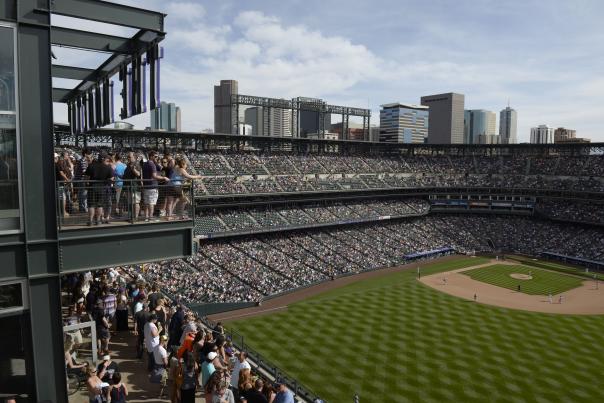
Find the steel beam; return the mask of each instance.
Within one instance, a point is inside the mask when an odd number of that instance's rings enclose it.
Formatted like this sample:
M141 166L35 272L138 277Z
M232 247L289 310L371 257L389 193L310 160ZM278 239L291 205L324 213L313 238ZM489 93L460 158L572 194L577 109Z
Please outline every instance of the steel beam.
M52 2L51 12L56 14L119 25L158 32L164 32L164 20L165 14L157 12L124 5L97 0L60 0Z
M130 54L135 48L130 38L116 36L84 31L61 27L52 27L51 32L51 43L55 45L115 53Z
M53 86L52 91L52 101L55 102L66 102L65 99L68 94L72 91L71 89L61 88L54 88Z
M57 78L72 79L76 80L89 81L96 81L92 78L94 77L95 70L86 68L53 64L52 67L52 77Z

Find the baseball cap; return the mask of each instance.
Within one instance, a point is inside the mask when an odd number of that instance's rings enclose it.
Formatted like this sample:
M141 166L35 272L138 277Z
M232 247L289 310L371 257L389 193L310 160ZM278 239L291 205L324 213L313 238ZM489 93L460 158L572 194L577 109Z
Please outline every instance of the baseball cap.
M107 354L102 357L103 361L109 361L111 358L109 354Z
M212 361L213 360L217 357L217 353L215 352L209 352L207 355L208 360Z

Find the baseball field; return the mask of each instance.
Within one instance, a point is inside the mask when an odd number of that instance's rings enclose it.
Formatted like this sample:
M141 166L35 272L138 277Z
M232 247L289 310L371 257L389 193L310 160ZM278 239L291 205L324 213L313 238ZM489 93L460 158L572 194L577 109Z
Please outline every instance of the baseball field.
M545 313L499 307L488 302L488 293L500 290L509 299L534 298L547 309L554 305L535 293L544 292L580 292L581 279L521 265L500 267L486 258L460 257L421 265L422 281L418 281L416 270L405 270L353 283L292 304L273 313L227 322L228 326L243 334L250 345L329 402L337 403L352 402L353 394L358 393L361 403L382 402L604 402L604 353L604 315ZM464 268L479 271L458 274L466 288L449 294L445 287L457 287L454 283L440 286L441 276ZM529 274L532 278L522 285L528 293L519 293L513 289L519 278L509 282L510 274ZM601 304L601 292L585 282L583 286L594 304ZM561 306L570 310L573 302L570 296ZM478 301L473 301L474 288L481 286ZM434 284L423 282L424 277L433 280Z

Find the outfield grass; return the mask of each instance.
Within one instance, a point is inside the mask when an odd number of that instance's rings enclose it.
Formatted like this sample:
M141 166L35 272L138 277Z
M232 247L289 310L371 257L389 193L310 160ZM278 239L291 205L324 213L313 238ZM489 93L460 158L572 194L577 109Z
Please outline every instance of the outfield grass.
M353 284L290 306L287 311L226 324L244 334L250 345L331 403L350 403L354 393L359 393L361 403L385 402L604 402L603 380L604 358L599 352L604 342L604 316L558 315L519 311L478 304L442 293L416 281L415 269ZM465 258L421 267L425 275L487 262L479 258Z
M496 264L461 272L475 280L512 290L516 290L520 284L522 293L533 295L539 295L558 294L580 286L584 280L583 279L523 265L509 265ZM531 275L533 279L527 280L521 280L510 277L514 273Z

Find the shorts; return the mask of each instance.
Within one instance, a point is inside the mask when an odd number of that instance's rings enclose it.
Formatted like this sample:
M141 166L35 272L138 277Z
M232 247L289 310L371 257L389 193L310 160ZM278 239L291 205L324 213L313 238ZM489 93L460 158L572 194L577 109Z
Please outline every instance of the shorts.
M143 196L144 204L149 205L156 205L157 203L158 198L159 194L158 189L144 189L143 192Z
M133 194L129 194L129 199L130 203L132 203L139 204L141 201L141 192L139 191L135 191L131 193Z

